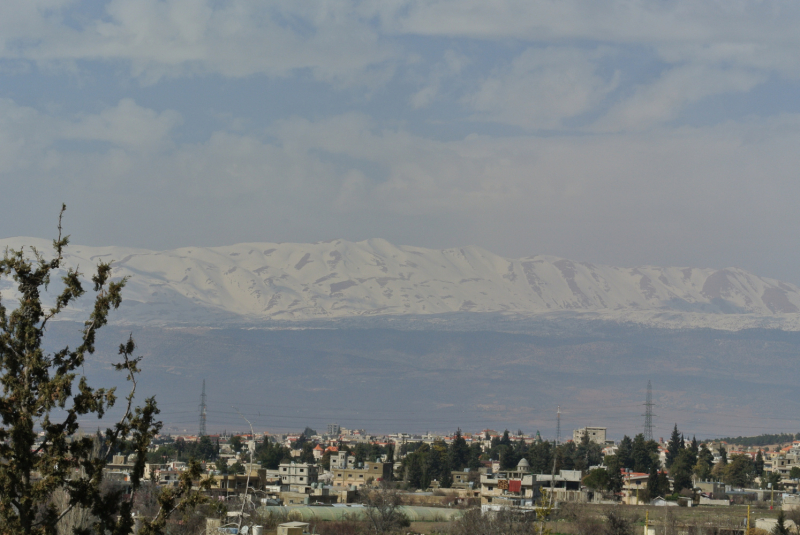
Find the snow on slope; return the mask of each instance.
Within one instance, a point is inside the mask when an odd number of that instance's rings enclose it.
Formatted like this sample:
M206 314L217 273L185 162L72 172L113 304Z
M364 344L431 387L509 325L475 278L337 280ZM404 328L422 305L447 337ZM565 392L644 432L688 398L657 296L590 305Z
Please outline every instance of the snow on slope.
M523 314L590 313L601 317L656 324L719 326L730 328L752 325L766 325L800 329L800 287L775 280L761 278L740 269L661 268L657 267L621 268L595 265L547 256L535 256L516 260L503 258L478 247L438 250L393 245L379 238L356 243L341 240L311 244L248 243L216 248L186 247L165 252L117 247L69 246L67 264L88 273L98 260L113 261L115 275L131 277L124 294L122 321L194 324L273 320L299 320L375 315L421 314L461 312L498 312ZM32 238L0 239L0 248L34 245L44 252L50 251L50 241ZM0 283L4 299L13 298L13 288L8 280ZM75 317L90 305L86 299L73 311Z

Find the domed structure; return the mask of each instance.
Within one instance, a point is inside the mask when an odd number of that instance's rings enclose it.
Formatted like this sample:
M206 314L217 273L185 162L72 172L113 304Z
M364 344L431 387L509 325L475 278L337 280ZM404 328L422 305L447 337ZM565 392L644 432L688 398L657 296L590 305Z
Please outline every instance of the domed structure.
M519 462L517 466L517 470L520 471L527 471L530 469L530 465L528 461L523 457Z

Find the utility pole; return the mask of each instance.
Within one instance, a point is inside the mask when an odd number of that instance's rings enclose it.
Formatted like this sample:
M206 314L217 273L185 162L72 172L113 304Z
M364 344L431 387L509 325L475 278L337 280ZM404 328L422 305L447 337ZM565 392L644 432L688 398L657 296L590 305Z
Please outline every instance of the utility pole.
M746 535L750 535L750 505L748 505L747 512L747 530L745 534Z
M649 441L653 440L653 421L652 423L653 414L652 409L654 405L652 401L652 388L651 381L648 379L647 392L645 406L646 410L645 411L644 437L645 441Z
M558 448L560 441L560 406L557 406L557 427L556 440L554 449L553 454L553 465L551 475L551 484L550 503L550 507L554 506L553 505L554 499L554 488L555 472L558 454Z
M206 421L207 409L206 402L205 383L205 379L203 382L201 397L201 401L199 407L200 412L199 417L199 426L198 437L206 436Z

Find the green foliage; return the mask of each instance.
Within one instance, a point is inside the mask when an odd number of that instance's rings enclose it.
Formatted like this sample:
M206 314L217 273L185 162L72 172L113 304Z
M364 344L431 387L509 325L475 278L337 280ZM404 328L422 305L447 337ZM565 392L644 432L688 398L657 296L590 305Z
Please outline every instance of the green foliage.
M469 450L468 463L468 467L472 470L477 470L481 467L481 463L480 459L482 454L482 450L480 445L477 442L470 445Z
M800 433L796 434L790 433L781 433L779 434L763 434L758 436L744 437L740 436L736 437L729 437L718 439L716 439L729 444L734 444L749 447L756 447L779 444L789 443L800 438Z
M649 473L652 467L659 467L658 448L658 444L654 441L645 441L642 433L636 435L633 441L632 451L633 467L634 471L638 472Z
M582 483L592 490L607 490L608 488L610 479L608 471L604 468L597 468L589 472L584 478Z
M675 423L668 445L665 464L668 469L670 468L677 458L681 450L684 449L682 437L679 432L676 424Z
M219 447L218 443L214 442L207 436L203 436L198 441L187 443L181 438L173 442L160 445L158 449L154 452L148 452L147 457L147 461L151 463L164 463L170 460L176 460L185 462L194 459L201 461L208 461L213 462L218 458L219 452ZM127 454L127 451L120 449L118 454Z
M553 463L554 448L552 443L545 441L541 441L531 445L525 456L529 463L531 472L537 474L550 473Z
M634 465L633 456L633 441L626 435L625 435L618 446L616 455L622 468L626 468L633 469Z
M755 471L758 476L762 475L764 471L764 461L761 449L759 449L755 459ZM800 477L800 468L798 468L798 476L796 477Z
M612 455L608 455L604 460L609 475L609 479L607 489L612 492L617 493L621 491L624 482L621 470L623 468L618 456Z
M354 457L356 464L367 462L377 462L381 457L383 455L387 453L389 448L374 444L358 443L351 453Z
M290 458L290 449L279 444L271 442L269 437L265 437L263 441L257 445L254 454L254 459L261 463L261 467L272 470L277 469L282 461Z
M790 527L786 524L785 513L781 508L778 515L776 524L772 531L772 535L790 535Z
M800 479L800 467L796 466L795 466L790 470L789 477L792 479Z
M453 479L451 471L449 465L445 464L441 470L441 474L439 479L440 487L443 488L451 488L453 483Z
M602 447L598 444L589 440L588 434L584 434L580 443L576 448L573 457L573 461L574 469L578 470L585 471L591 466L595 466L601 464L602 460Z
M748 455L733 455L729 463L725 466L723 478L725 483L737 487L746 487L752 484L755 474L755 465Z
M231 474L244 474L245 472L245 466L243 465L238 461L228 467L228 473Z
M764 489L772 488L776 490L783 490L783 486L781 483L781 474L774 472L770 472L763 478L761 484L761 488ZM772 485L770 488L770 484Z
M684 489L693 489L692 478L692 474L694 466L694 456L689 448L681 450L673 462L670 470L670 474L673 479L673 488L674 492L679 492Z
M117 423L99 436L79 434L79 419L94 415L100 418L118 401L115 389L92 388L83 373L87 355L94 354L97 331L107 324L109 313L120 306L126 279L112 281L110 263L99 262L92 277L94 306L74 347L65 346L52 353L44 351L47 324L86 293L77 270L69 268L61 278L61 292L53 296L53 305L48 308L41 302L47 297L52 275L61 269L69 237L62 237L61 219L65 209L63 205L59 218L58 237L53 243L54 256L49 260L35 248L6 251L0 263L0 279L12 279L19 296L18 307L10 313L0 301L0 421L0 534L56 534L58 522L73 510L87 511L94 532L127 535L132 531L134 499L141 486L148 447L161 426L154 398L148 398L140 408L133 405L140 357L134 357L135 345L132 337L118 347L119 360L113 368L123 373L132 386L124 401L123 415ZM134 456L129 495L123 495L123 489L101 490L108 454L121 447L126 437ZM161 533L170 513L185 504L196 503L198 499L191 491L191 481L183 481L178 488L162 492L157 498L162 506L156 517L146 520L141 533L147 535ZM195 462L186 476L199 476L199 467ZM76 533L89 533L89 525L76 527ZM66 500L55 500L57 494L65 496Z
M229 444L232 450L236 453L241 453L243 446L243 442L241 436L232 436L229 441Z
M218 459L215 464L216 470L221 473L219 474L225 475L229 473L229 468L226 460L222 459Z
M706 445L704 443L700 448L694 468L694 472L700 480L705 481L710 480L712 475L713 461L713 455Z
M470 449L461 433L461 429L458 429L450 447L449 458L449 464L452 470L462 470L469 466L470 456Z
M316 445L310 442L306 442L303 447L301 454L299 457L299 461L305 463L316 463L314 456L313 450Z

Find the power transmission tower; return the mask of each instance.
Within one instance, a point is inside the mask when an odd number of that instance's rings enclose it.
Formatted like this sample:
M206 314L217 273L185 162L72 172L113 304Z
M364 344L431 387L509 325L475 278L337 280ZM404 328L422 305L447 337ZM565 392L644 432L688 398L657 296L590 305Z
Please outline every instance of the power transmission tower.
M644 433L644 439L647 441L653 440L653 423L652 419L654 415L652 411L654 404L652 401L652 388L651 381L648 380L646 400L645 404L646 410L644 416L645 416Z
M205 384L205 380L203 380L203 384L201 397L201 401L199 407L200 412L199 419L199 429L198 436L201 437L206 435L206 418L207 410L206 401Z

